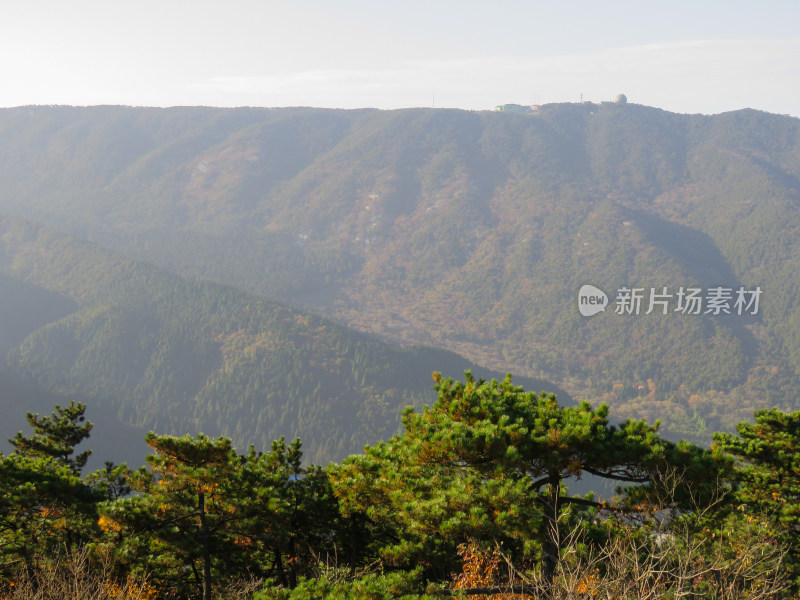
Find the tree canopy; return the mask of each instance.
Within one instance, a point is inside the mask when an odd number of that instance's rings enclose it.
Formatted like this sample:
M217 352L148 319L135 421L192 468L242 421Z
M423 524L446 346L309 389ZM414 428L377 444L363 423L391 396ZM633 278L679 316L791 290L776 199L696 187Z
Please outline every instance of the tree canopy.
M0 455L0 594L16 600L15 591L46 586L65 564L76 578L110 591L127 589L149 600L309 600L319 598L430 599L449 596L488 597L667 597L788 599L797 584L797 471L799 414L774 410L757 413L755 423L741 424L738 435L719 434L713 450L663 439L656 425L638 421L610 422L608 406L584 403L561 405L553 394L527 392L510 379L483 381L466 372L464 382L435 375L436 403L403 413L403 432L329 467L303 466L301 441L276 440L268 450L239 452L228 438L147 434L148 464L134 471L112 464L83 478L60 441L83 440L91 425L78 420L84 407L57 408L50 417L30 419L40 437L36 445L21 441L13 454ZM576 480L590 476L619 484L616 498L574 494L569 490Z
M696 486L716 481L716 467L710 453L688 444L674 444L660 437L655 427L638 420L615 425L609 423L607 405L594 408L584 402L575 406L561 407L553 394L527 392L512 384L510 376L503 381L476 381L468 372L463 383L435 375L438 400L418 413L410 409L404 414L404 433L386 442L367 448L364 455L351 457L333 474L345 509L365 512L379 528L389 523L406 534L389 541L382 551L391 560L426 563L433 573L452 568L455 545L471 537L505 541L522 556L535 556L545 581L553 577L562 548L564 515L571 512L608 507L604 501L568 495L566 481L589 474L630 485L637 502L645 500L649 486L671 466L683 469L683 486Z

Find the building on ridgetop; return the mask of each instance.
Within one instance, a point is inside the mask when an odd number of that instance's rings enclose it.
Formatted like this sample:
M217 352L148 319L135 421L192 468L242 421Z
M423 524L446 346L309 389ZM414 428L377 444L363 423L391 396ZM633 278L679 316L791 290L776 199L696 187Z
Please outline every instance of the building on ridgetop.
M526 106L522 105L509 103L510 104L499 105L495 107L495 110L499 112L509 112L526 113L535 112L539 110L539 105L534 105Z

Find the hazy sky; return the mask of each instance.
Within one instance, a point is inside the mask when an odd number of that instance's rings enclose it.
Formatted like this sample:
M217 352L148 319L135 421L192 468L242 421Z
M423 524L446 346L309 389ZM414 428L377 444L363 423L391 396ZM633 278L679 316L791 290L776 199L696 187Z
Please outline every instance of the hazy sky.
M714 113L746 107L800 116L800 1L647 1L395 0L225 0L2 0L0 7L0 106L31 104L81 104L257 106L400 107L427 106L487 109L508 102L520 104L612 99L623 91L630 101L678 112Z

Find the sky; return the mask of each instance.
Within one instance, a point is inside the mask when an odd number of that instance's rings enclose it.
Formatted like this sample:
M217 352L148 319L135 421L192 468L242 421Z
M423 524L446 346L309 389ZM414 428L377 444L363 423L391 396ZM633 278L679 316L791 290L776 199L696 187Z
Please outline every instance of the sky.
M529 104L612 100L621 92L632 102L675 112L712 114L747 107L800 117L800 1L652 1L420 0L190 0L2 0L0 33L0 107L38 104L167 106L184 105L229 106L302 106L388 109L424 106L485 110L506 103Z

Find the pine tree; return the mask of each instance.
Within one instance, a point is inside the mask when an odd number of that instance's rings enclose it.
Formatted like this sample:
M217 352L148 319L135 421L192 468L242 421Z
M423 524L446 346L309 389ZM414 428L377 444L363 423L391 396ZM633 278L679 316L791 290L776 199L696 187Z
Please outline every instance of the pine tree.
M177 582L180 593L193 595L207 600L221 580L252 575L270 577L280 584L293 588L310 563L316 568L316 556L334 550L338 508L325 471L314 467L302 468L300 440L287 445L283 439L276 441L268 452L257 452L251 447L247 455L236 454L227 438L212 440L203 435L182 437L160 436L150 433L146 440L155 453L147 458L149 469L142 469L131 475L130 484L140 494L102 504L101 523L122 560L132 569L150 572L164 590Z
M51 415L42 417L34 413L27 413L28 424L34 429L34 435L26 436L20 431L9 441L18 454L23 454L29 456L46 456L51 457L69 466L74 472L79 473L91 454L91 450L87 450L72 458L76 446L89 436L93 426L91 422L85 420L86 404L71 402L68 407L55 406L55 410Z
M780 532L789 549L788 562L792 571L795 590L800 589L800 412L786 413L774 408L755 412L755 423L740 423L737 427L737 434L717 433L714 437L716 448L735 457L739 462L736 477L738 488L736 494L738 502L770 519Z
M104 467L86 476L87 482L108 500L113 500L124 497L131 493L132 489L129 484L131 472L125 463L117 465L112 461L105 461Z
M16 451L8 456L0 455L0 561L7 576L20 564L31 573L35 561L81 546L92 539L97 533L96 505L102 497L78 476L90 453L86 451L73 458L74 447L88 437L93 425L84 420L85 405L72 402L65 409L57 405L50 416L43 417L28 412L27 421L34 429L33 435L26 436L19 432L9 441Z
M327 470L314 465L303 468L301 446L298 438L288 445L282 438L273 443L269 452L248 455L244 463L243 474L244 489L258 490L260 501L254 502L247 495L241 507L241 514L247 517L247 536L254 544L253 548L261 548L263 555L273 566L273 578L278 584L292 588L296 586L300 577L316 570L321 556L352 557L357 551L358 524L341 518L338 501L334 496ZM264 510L266 504L272 510Z
M80 546L93 538L96 533L96 504L100 497L67 465L50 457L14 453L6 456L0 454L0 568L6 578L12 578L15 570L21 566L31 574L35 563Z
M538 557L543 581L552 580L562 548L562 525L567 513L588 509L602 509L605 505L596 499L567 496L565 480L588 473L627 485L638 484L637 502L645 500L644 487L669 465L680 466L689 485L699 489L702 481L714 479L714 467L710 455L693 446L673 444L658 436L657 427L635 420L616 426L609 424L607 405L595 409L585 402L573 407L560 407L554 395L528 393L511 383L510 376L502 382L475 381L468 372L464 384L436 376L438 398L435 404L419 413L407 409L403 419L405 434L368 448L365 455L349 458L335 473L337 491L349 513L364 512L389 541L382 550L384 558L399 565L425 564L431 577L442 577L453 571L455 544L471 539L502 541L510 551Z
M101 524L108 532L120 534L116 541L127 555L139 555L136 561L162 578L176 580L186 594L193 587L196 595L204 600L211 600L215 557L226 557L225 538L220 533L232 516L226 494L226 485L235 467L235 456L229 439L221 438L213 440L204 435L179 437L158 435L151 432L145 438L154 453L146 457L150 470L143 468L131 475L131 487L142 493L132 497L105 503L102 508Z

